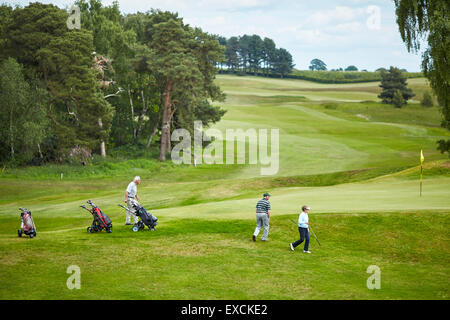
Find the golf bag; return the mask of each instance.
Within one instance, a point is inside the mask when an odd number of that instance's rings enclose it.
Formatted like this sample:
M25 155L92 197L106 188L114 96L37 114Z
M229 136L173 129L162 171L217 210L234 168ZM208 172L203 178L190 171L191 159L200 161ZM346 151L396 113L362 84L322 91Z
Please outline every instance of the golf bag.
M85 205L79 206L85 209L91 213L93 217L93 221L91 226L87 227L87 233L101 232L104 228L108 234L112 232L112 223L109 217L101 211L99 207L98 207L90 200L86 201L92 208L93 209L89 209L84 206Z
M20 208L18 209L22 211L21 214L21 229L18 230L18 236L22 238L22 234L28 235L31 239L32 238L36 236L36 230L34 222L30 211L24 208Z
M133 202L131 202L134 211L133 213L140 219L133 227L132 229L135 233L143 229L144 229L146 225L148 227L150 231L154 231L157 224L157 218L148 212L146 210L143 206L136 201L134 200L128 200ZM130 211L129 209L119 204L119 206L120 206L128 211Z

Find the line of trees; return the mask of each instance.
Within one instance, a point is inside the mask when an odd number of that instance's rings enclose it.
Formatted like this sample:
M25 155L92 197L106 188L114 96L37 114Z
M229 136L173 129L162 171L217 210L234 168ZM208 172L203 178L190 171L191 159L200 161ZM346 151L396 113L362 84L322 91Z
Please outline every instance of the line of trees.
M275 42L271 39L266 37L263 39L258 35L245 35L238 37L234 36L227 39L221 36L217 36L219 43L225 47L225 61L217 64L221 71L225 71L240 74L244 74L251 73L255 75L277 75L282 78L293 71L294 65L292 56L285 48L277 48Z
M309 70L314 71L327 71L327 64L323 61L317 58L316 58L312 60L311 60L309 68ZM360 70L356 67L357 66L351 65L343 69L342 67L335 69L331 69L330 71L352 72L356 72ZM387 72L388 70L384 68L379 68L374 72ZM405 72L409 72L405 69L400 69L400 71ZM364 69L360 71L363 72L369 72L365 69Z
M309 68L309 70L316 71L327 71L327 67L326 63L321 60L317 58L311 60ZM358 69L355 65L351 65L344 69L343 68L333 69L330 71L348 71L346 72L353 71L358 71ZM362 71L366 71L368 70L364 70Z
M109 6L103 6L100 0L79 0L74 4L81 9L81 29L68 29L69 12L50 4L32 3L25 7L11 7L4 4L0 6L0 163L13 162L22 163L70 160L73 155L94 153L106 156L108 148L121 145L140 144L148 148L153 144L159 143L160 159L165 161L167 153L171 151L170 132L177 128L193 128L194 120L202 120L204 127L218 121L226 112L220 108L212 105L212 101L224 101L225 95L214 82L217 63L225 62L224 47L219 44L216 36L185 24L177 13L152 10L148 12L122 15L117 2Z

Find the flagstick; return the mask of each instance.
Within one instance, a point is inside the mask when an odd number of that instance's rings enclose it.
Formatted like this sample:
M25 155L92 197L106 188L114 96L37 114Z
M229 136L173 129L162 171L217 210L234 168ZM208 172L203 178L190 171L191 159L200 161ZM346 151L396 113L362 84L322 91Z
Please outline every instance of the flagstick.
M423 167L421 164L420 179L420 198L422 195L422 179Z
M424 161L423 150L421 150L420 155L420 198L422 195L422 185L423 169L423 163Z

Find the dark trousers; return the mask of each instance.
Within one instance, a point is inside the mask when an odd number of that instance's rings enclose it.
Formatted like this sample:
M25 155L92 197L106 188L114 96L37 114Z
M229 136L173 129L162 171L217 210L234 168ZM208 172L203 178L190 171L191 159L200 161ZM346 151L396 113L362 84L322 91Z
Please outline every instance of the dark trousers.
M310 239L309 236L309 232L307 228L303 228L299 227L300 239L296 241L292 244L294 248L301 244L304 240L305 241L304 250L307 251L308 251Z

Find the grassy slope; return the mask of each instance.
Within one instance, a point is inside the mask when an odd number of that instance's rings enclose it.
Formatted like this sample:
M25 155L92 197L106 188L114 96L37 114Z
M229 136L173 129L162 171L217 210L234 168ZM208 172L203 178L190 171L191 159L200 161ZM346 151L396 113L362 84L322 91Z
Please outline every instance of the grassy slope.
M280 171L276 177L260 177L258 167L242 166L221 166L179 167L144 159L84 168L46 167L5 172L0 184L0 299L21 299L25 289L29 298L129 299L448 299L448 272L450 189L449 162L435 151L435 139L449 134L439 127L439 111L435 108L425 110L413 105L398 110L373 102L360 102L367 99L376 100L376 84L326 85L303 81L221 76L217 80L229 95L225 107L229 111L216 128L280 127ZM145 206L152 208L160 223L156 232L132 233L124 224L124 211L116 206L122 199L124 186L135 173L145 178L139 189ZM288 219L296 219L299 206L306 202L312 207L311 220L322 247L311 241L312 255L289 251L287 244L297 238L296 228ZM274 213L271 220L270 243L254 243L249 239L254 227L254 204L264 190L271 190ZM89 235L84 231L91 221L89 214L77 207L91 197L114 221L114 233ZM32 240L15 238L15 231L19 225L18 206L27 206L34 212L39 236ZM82 275L82 290L69 291L66 287L66 268L72 264L80 265ZM382 291L366 289L367 267L374 264L381 268ZM419 149L424 149L426 160L423 198L418 198L417 163ZM411 78L418 90L425 90L425 81ZM58 180L60 170L66 172L63 181Z
M440 121L440 115L437 107L425 110L417 105L408 105L402 111L376 102L359 102L366 99L368 94L373 101L378 100L372 91L379 89L377 83L368 84L330 85L311 83L306 81L266 79L259 78L222 76L218 79L220 84L230 96L228 102L225 106L229 111L216 127L223 131L227 128L234 127L246 129L257 126L280 128L280 175L286 176L312 174L351 170L383 166L399 167L404 165L411 166L417 163L417 150L423 149L429 160L443 158L436 150L436 141L438 137L448 137L448 131L438 128ZM278 102L261 100L260 96L252 102L254 95L261 90L264 95L272 95L279 98ZM323 100L316 102L304 99L312 89L322 90L317 92ZM240 176L254 177L260 174L258 168L249 167ZM337 110L327 109L325 100L338 104ZM298 100L284 96L288 91L298 95ZM339 101L334 93L336 89L345 99ZM416 87L425 86L425 80L415 82ZM372 117L376 121L368 121L360 115ZM432 124L433 126L416 126L420 124ZM253 95L249 97L245 96L249 91ZM353 97L352 104L346 101Z

